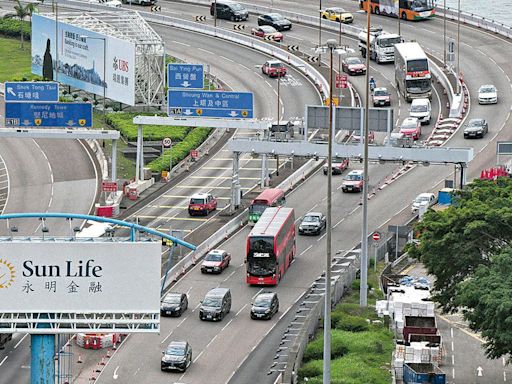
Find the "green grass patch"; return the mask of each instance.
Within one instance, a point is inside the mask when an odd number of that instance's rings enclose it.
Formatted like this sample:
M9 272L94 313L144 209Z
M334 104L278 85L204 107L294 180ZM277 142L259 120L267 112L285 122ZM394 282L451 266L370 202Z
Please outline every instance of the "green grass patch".
M359 280L354 281L351 292L343 298L343 302L337 305L332 314L331 361L331 384L388 384L391 380L390 365L391 357L394 346L393 335L384 323L373 323L372 320L378 319L374 306L376 300L381 298L382 294L378 289L378 274L370 270L368 277L368 284L371 289L368 296L369 307L363 308L359 307ZM323 360L323 332L319 332L318 336L307 346L303 361L304 365L299 369L299 384L322 384Z
M20 38L22 29L23 31L25 41L29 41L31 36L31 27L30 22L26 20L22 21L18 19L8 19L0 18L0 35L7 37ZM18 38L18 42L22 41ZM4 57L9 57L8 55ZM30 42L28 45L30 46ZM14 10L11 11L14 12Z
M0 37L0 56L3 60L0 60L0 82L11 81L24 81L36 79L41 79L41 77L31 74L31 53L30 42L26 43L23 49L20 48L20 43L18 39L12 38Z
M154 116L154 113L133 113L111 113L106 115L106 122L114 129L119 130L122 136L129 141L135 141L137 138L138 127L133 122L133 117L140 115L149 115ZM190 127L181 127L152 125L145 125L143 131L144 140L155 141L153 140L159 141L168 136L174 142L182 141L190 131ZM161 116L167 116L163 114L158 114Z

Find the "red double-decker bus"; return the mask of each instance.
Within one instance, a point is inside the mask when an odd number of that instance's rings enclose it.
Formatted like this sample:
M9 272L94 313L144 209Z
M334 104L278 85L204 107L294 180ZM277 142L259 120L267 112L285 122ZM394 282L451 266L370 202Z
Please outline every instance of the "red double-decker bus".
M246 256L247 276L246 281L249 284L262 285L277 285L290 265L295 255L296 250L295 239L296 238L294 209L285 207L269 207L263 213L247 238L247 251Z

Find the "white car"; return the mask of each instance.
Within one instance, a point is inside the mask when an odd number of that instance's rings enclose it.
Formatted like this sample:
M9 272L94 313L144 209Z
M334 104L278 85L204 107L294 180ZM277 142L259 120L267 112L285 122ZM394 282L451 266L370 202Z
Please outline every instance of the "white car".
M431 120L431 104L429 98L420 98L418 99L413 99L410 110L410 117L414 117L418 119L421 124L430 124Z
M92 4L100 4L106 6L115 8L119 8L122 6L122 2L118 0L114 0L106 1L103 2L99 0L89 0L89 3Z
M431 193L420 193L413 201L413 203L411 209L413 214L417 212L422 204L427 203L427 208L428 208L435 204L437 201L435 194Z
M497 88L493 85L483 85L479 88L478 93L478 100L479 104L497 104L498 100L498 95Z

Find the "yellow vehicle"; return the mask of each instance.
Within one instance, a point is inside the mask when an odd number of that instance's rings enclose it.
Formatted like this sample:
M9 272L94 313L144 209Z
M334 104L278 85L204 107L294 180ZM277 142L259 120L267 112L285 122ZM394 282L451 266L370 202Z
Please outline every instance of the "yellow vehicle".
M321 16L324 19L333 20L331 21L336 21L348 24L348 23L352 23L354 18L352 14L349 12L340 7L330 7L322 11Z

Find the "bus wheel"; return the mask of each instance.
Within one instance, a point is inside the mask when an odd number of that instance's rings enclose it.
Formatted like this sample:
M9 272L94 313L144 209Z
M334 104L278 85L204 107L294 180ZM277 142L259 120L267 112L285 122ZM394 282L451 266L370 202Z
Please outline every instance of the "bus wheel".
M407 20L407 16L405 12L403 12L401 16L401 17L403 20Z
M375 7L374 11L376 15L379 15L380 13L380 9L377 7Z

